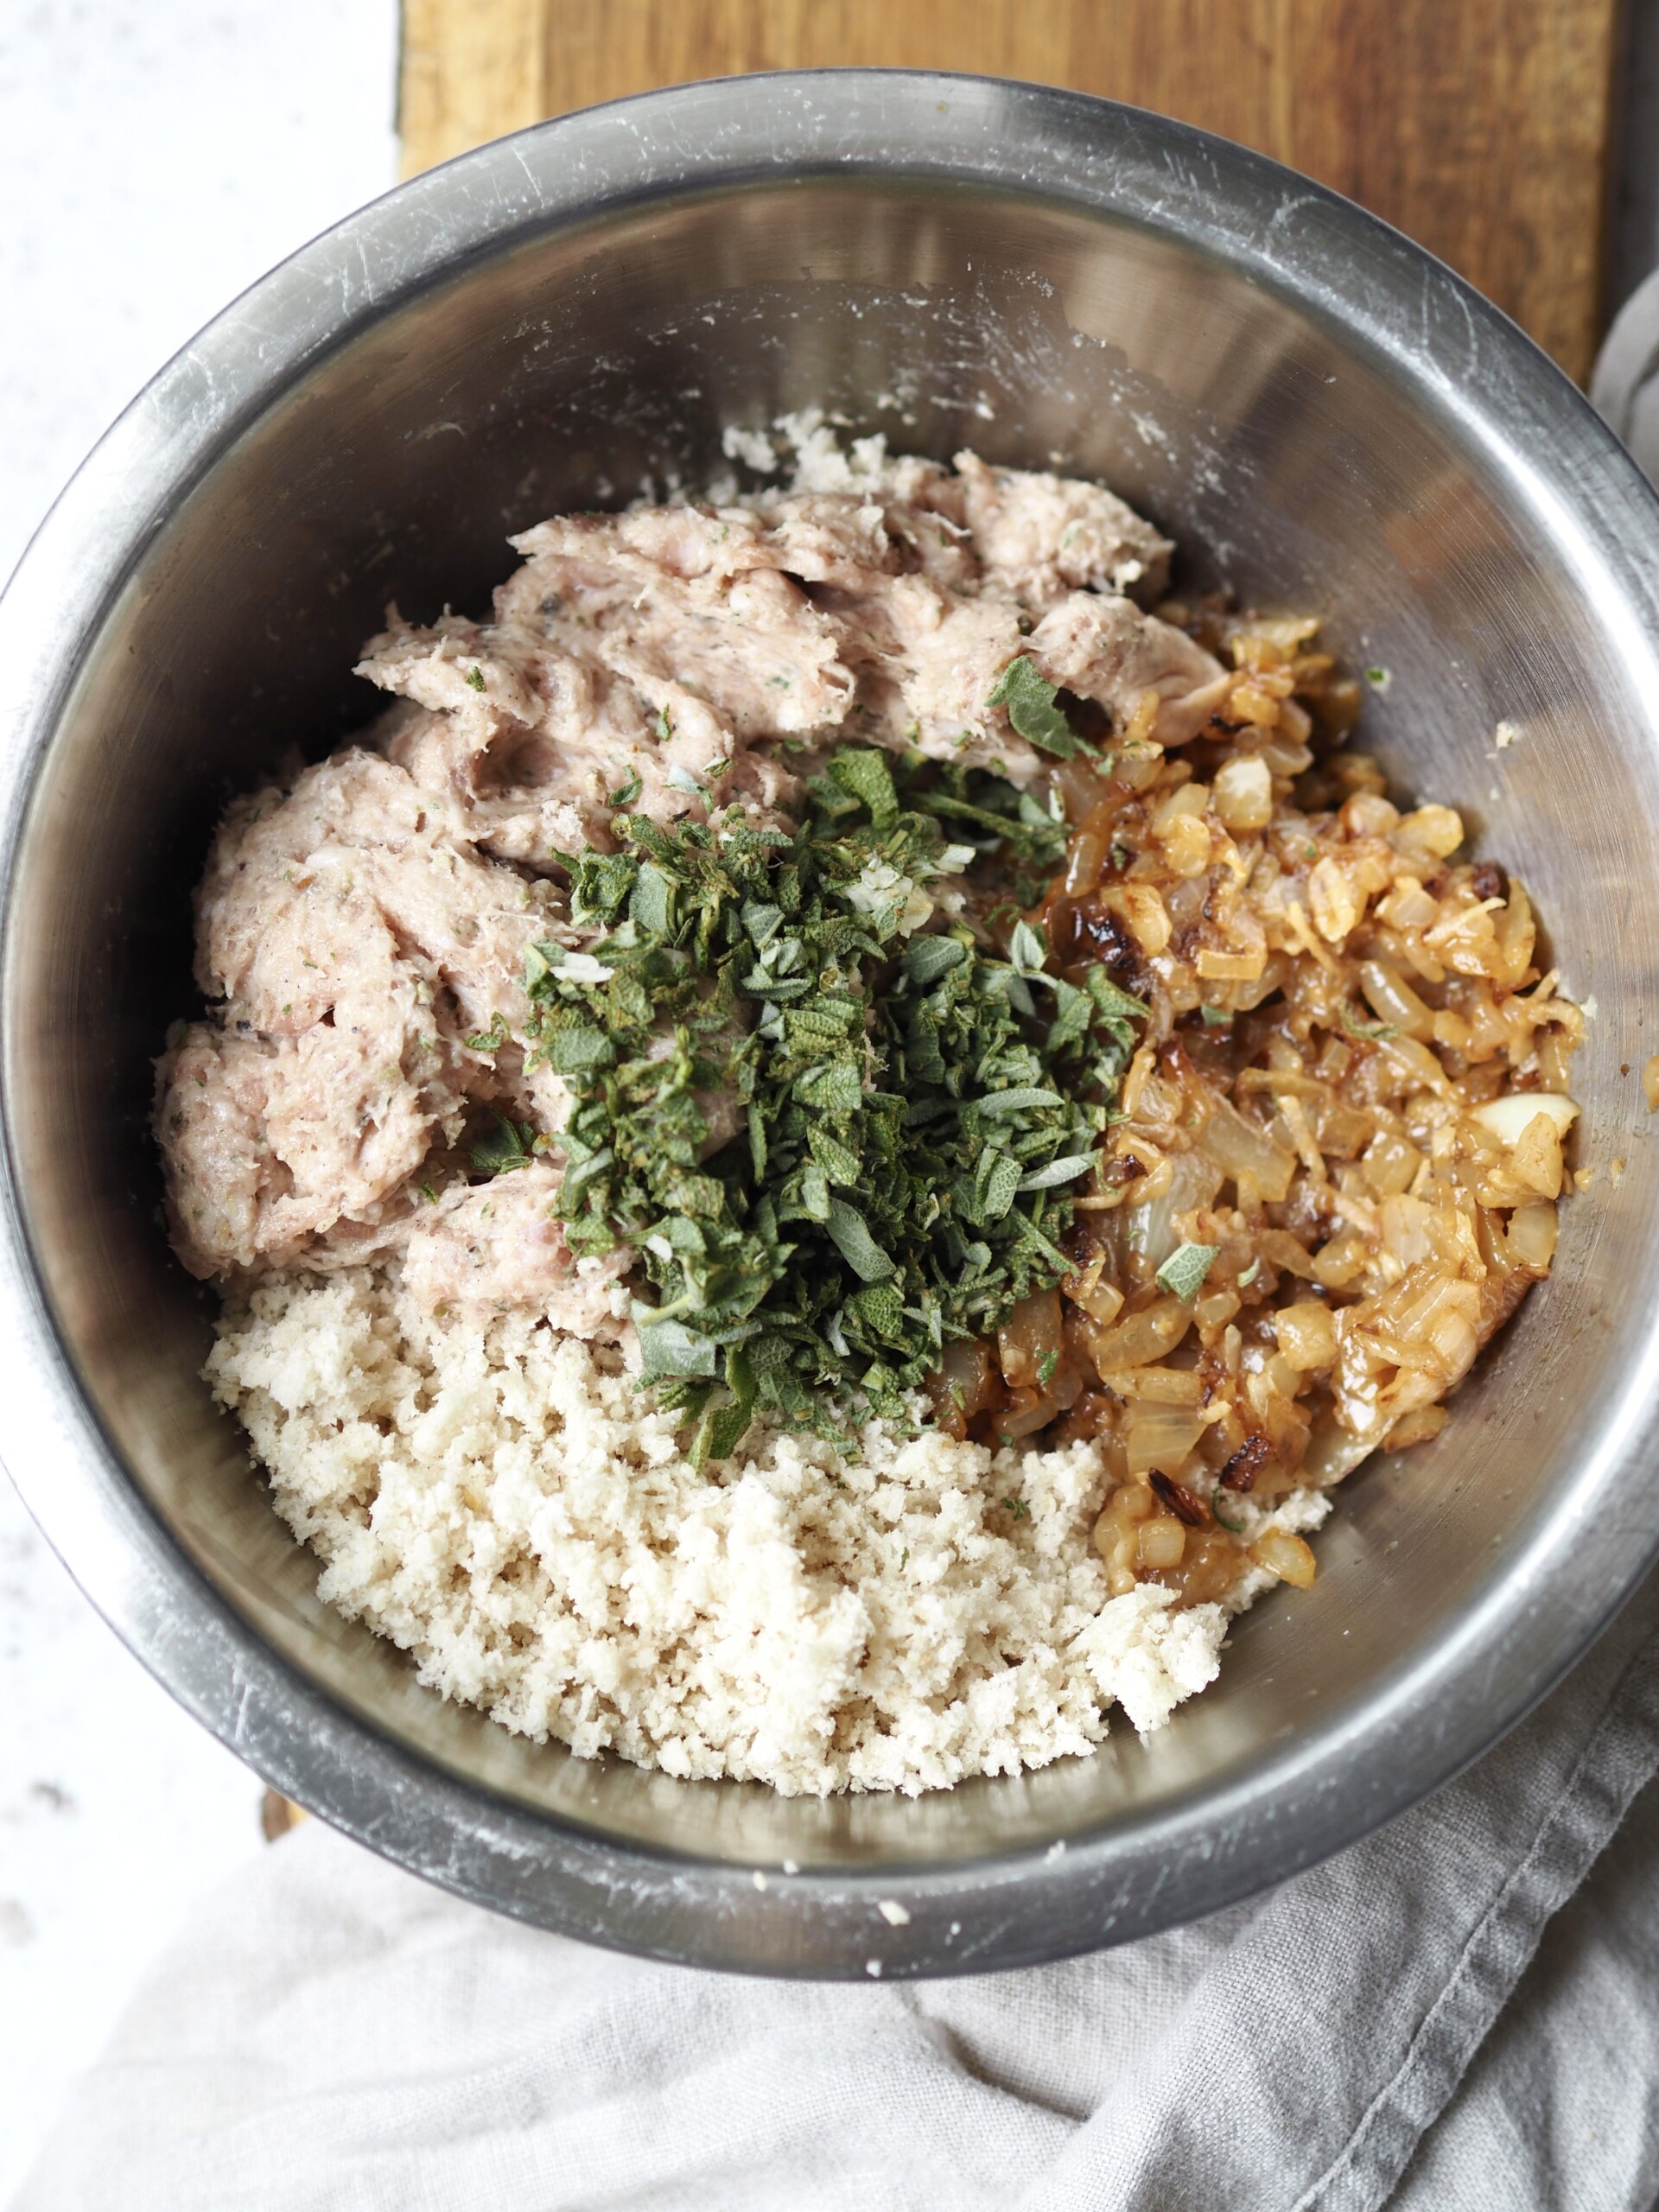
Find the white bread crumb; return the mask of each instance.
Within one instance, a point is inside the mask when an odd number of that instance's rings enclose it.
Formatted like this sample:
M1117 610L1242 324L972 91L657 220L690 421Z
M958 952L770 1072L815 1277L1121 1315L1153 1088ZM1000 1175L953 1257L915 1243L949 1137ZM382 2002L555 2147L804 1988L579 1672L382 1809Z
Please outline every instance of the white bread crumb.
M1156 1586L1110 1600L1090 1531L1105 1486L1097 1446L992 1451L931 1430L907 1440L877 1421L862 1430L856 1461L807 1435L753 1433L741 1459L696 1474L677 1448L674 1418L642 1402L619 1350L558 1335L523 1313L479 1325L434 1319L404 1294L395 1268L273 1278L226 1313L207 1371L217 1396L246 1424L283 1519L325 1561L319 1595L414 1654L423 1682L538 1740L556 1736L585 1756L607 1749L677 1776L753 1777L790 1794L947 1787L966 1776L1027 1771L1099 1743L1112 1701L1144 1732L1214 1678L1228 1617L1213 1604L1181 1611ZM1028 1518L999 1510L1011 1491L1027 1501Z

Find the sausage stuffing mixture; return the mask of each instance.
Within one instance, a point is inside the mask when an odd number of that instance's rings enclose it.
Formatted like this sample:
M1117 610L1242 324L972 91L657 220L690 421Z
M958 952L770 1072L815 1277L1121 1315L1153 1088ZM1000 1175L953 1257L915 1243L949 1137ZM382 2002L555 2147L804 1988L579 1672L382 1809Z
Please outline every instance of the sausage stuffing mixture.
M270 1473L278 1509L325 1560L324 1594L415 1653L425 1679L526 1732L697 1775L752 1775L785 1789L934 1786L1088 1749L1115 1700L1144 1729L1211 1677L1228 1618L1274 1583L1310 1584L1328 1488L1373 1450L1431 1440L1450 1391L1552 1262L1581 1013L1540 969L1528 893L1493 861L1469 859L1452 808L1395 804L1375 761L1351 744L1361 691L1319 647L1315 625L1170 595L1170 543L1101 486L1049 474L841 448L809 422L790 486L550 520L527 531L489 620L390 620L359 667L394 703L353 745L229 809L196 898L202 1019L177 1025L159 1064L156 1119L175 1252L226 1296L210 1376Z

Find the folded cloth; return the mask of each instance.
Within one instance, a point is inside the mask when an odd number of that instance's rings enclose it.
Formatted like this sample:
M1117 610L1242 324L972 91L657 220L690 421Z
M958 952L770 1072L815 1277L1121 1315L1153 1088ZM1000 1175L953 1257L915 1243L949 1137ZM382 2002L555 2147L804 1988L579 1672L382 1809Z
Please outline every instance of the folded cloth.
M1623 304L1602 346L1596 363L1590 389L1591 400L1651 481L1659 482L1659 269L1651 272Z
M453 1900L311 1822L226 1887L157 1964L101 2061L79 2084L13 2212L1352 2212L1388 2203L1411 2212L1612 2212L1649 2206L1659 2186L1659 1576L1653 1579L1562 1687L1478 1766L1384 1830L1263 1897L1185 1929L1078 1961L976 1980L857 1986L742 1980L641 1961L531 1930Z

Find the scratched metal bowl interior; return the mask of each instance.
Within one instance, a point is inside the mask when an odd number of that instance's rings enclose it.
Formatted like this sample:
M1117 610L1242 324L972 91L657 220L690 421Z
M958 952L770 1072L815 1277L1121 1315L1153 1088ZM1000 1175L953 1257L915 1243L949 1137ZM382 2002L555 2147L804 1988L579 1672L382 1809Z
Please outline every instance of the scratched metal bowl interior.
M11 1197L6 1319L29 1373L0 1416L8 1464L94 1601L178 1697L282 1788L397 1860L498 1910L660 1956L782 1974L943 1973L1054 1957L1192 1917L1352 1840L1475 1756L1561 1672L1640 1574L1654 1548L1656 1164L1640 1089L1659 922L1656 508L1633 470L1566 382L1512 327L1395 233L1267 162L1172 124L1069 95L972 79L852 73L703 85L570 118L449 165L364 212L254 287L160 376L93 456L25 560L0 616L8 681L5 1093ZM146 1124L150 1057L189 994L189 896L218 809L299 747L321 756L377 705L349 668L390 598L415 616L486 606L516 528L718 467L721 430L812 404L905 448L1101 476L1174 536L1185 585L1224 583L1263 608L1315 612L1350 660L1391 671L1363 728L1402 788L1455 804L1533 893L1573 993L1597 1007L1577 1078L1593 1188L1566 1205L1555 1273L1479 1363L1441 1437L1345 1484L1309 1592L1281 1589L1236 1628L1220 1682L1147 1745L1121 1725L1095 1757L926 1796L784 1800L758 1786L689 1783L524 1741L421 1688L404 1656L334 1614L200 1377L212 1302L168 1254Z

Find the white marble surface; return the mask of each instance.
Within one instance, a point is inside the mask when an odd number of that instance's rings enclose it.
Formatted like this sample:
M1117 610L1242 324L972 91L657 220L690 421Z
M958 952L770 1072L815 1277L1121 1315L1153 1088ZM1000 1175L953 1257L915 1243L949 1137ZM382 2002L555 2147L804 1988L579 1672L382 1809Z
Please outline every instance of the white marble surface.
M130 395L213 312L285 253L392 182L397 0L0 0L0 576L8 573L64 480ZM0 2203L10 2196L70 2073L94 2052L143 1965L205 1885L258 1848L260 1783L175 1707L93 1614L0 1479Z

